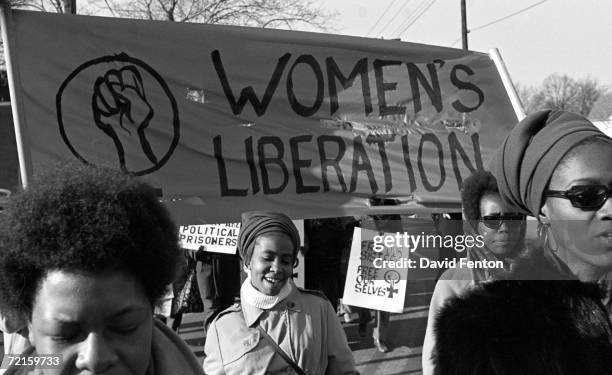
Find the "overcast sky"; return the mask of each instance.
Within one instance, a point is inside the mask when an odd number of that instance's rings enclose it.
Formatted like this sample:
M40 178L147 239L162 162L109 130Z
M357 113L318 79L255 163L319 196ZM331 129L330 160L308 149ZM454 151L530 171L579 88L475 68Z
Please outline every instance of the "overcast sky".
M486 53L492 48L498 48L514 81L529 85L538 85L551 73L567 74L574 78L593 77L603 84L612 86L612 0L548 0L510 18L471 32L469 36L469 49ZM460 0L321 0L325 9L337 11L339 15L335 27L337 33L347 35L392 38L400 37L404 41L461 48L460 33ZM541 0L466 0L468 29L474 29L541 2ZM429 6L419 18L415 17Z

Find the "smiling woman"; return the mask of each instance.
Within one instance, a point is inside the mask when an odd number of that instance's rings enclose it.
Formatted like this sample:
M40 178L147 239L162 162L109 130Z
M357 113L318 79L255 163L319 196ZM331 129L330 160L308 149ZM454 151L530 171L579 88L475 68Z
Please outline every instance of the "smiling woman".
M292 281L293 269L297 264L297 255L300 241L297 229L287 215L271 212L248 212L243 214L238 249L247 277L241 288L241 303L231 307L218 315L208 329L205 350L204 370L208 374L267 374L271 373L324 374L357 374L351 352L344 332L329 301L320 292L298 289Z
M60 361L44 369L44 375L75 373L105 373L117 375L203 374L196 358L178 336L153 319L153 307L173 278L179 254L176 227L163 206L159 203L153 188L118 172L107 169L71 165L51 170L40 176L29 188L12 198L2 218L0 230L0 299L3 307L27 321L28 337L33 346L23 354L35 359L42 355L60 355ZM32 361L23 361L28 366L17 366L17 361L5 374L38 374L41 368L33 365Z

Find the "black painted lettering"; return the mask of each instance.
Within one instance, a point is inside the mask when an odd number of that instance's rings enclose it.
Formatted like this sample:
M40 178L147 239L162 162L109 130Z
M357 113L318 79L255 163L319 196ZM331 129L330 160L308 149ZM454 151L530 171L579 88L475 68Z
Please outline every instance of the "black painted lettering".
M293 171L295 179L296 187L296 193L300 194L316 192L320 190L320 186L304 185L303 176L302 178L301 169L310 167L312 160L308 159L300 159L299 152L299 144L301 143L310 142L312 138L312 135L303 135L301 136L292 137L289 141L292 159L292 163Z
M471 137L472 142L472 146L474 150L474 160L475 166L473 165L454 132L448 134L448 140L453 168L454 173L457 181L458 189L462 190L462 183L463 179L459 170L457 154L460 154L464 164L470 172L470 174L477 169L484 169L482 161L479 143L479 137L478 133L474 133Z
M272 136L267 136L259 138L257 148L260 169L262 177L263 193L267 195L281 193L288 184L289 176L287 167L283 161L284 151L283 143L280 137ZM270 188L270 176L267 167L268 164L276 165L282 173L282 182L278 187ZM276 156L270 157L266 156L265 149L266 145L272 146L276 151Z
M353 153L352 170L350 187L349 192L354 192L357 188L358 177L360 171L365 171L368 177L372 193L376 193L378 190L377 184L370 160L364 147L363 142L360 136L355 136L353 144Z
M474 74L473 70L469 66L458 64L452 68L451 75L451 81L453 85L460 89L469 90L474 92L478 97L478 101L476 105L470 107L465 105L458 100L455 100L451 105L459 112L464 113L474 111L482 105L484 101L484 94L480 88L473 83L460 80L457 75L457 71L460 70L466 73L470 76Z
M252 188L253 190L253 195L258 193L260 189L257 171L254 159L253 142L252 137L248 137L245 141L246 160L250 171Z
M328 57L326 61L329 90L330 106L330 115L332 115L339 109L337 88L336 83L336 79L339 81L343 89L347 89L352 86L357 74L360 75L364 105L364 110L366 115L370 114L373 110L372 106L371 97L368 74L367 58L363 58L358 61L347 78L343 74L332 57Z
M322 135L317 138L317 146L319 154L321 169L321 176L323 184L323 191L328 192L330 189L327 172L327 168L331 167L335 170L337 178L343 192L347 192L347 188L340 165L340 161L343 157L346 150L346 146L343 139L338 136ZM336 156L332 158L328 158L325 143L333 143L337 145L338 150Z
M443 185L445 181L446 174L444 166L444 159L443 148L441 143L439 139L432 133L427 133L421 136L421 140L419 146L417 158L417 162L422 182L427 191L433 192L439 190ZM423 165L423 150L425 142L429 142L433 144L437 149L438 153L438 158L440 173L440 179L439 184L435 186L431 184L428 178Z
M385 91L389 91L396 90L397 82L388 83L384 82L383 67L388 66L401 65L401 61L393 61L376 59L373 63L376 81L379 110L379 115L383 116L388 115L405 114L406 110L406 106L387 106L386 101Z
M239 99L237 101L229 84L229 81L222 63L219 51L215 49L211 54L212 61L226 97L234 115L241 114L247 101L250 101L257 116L262 116L265 112L271 100L280 80L282 74L291 56L289 53L284 54L278 61L275 69L265 91L261 102L257 97L252 86L247 86L241 90Z
M420 85L424 88L432 104L439 114L443 110L442 96L439 81L435 64L431 63L427 64L427 68L430 76L431 84L415 63L408 63L406 64L408 71L413 99L414 113L417 114L422 108L422 104L420 94Z
M228 178L226 168L225 161L222 154L222 144L221 137L222 136L218 135L213 138L214 155L217 162L218 172L220 180L221 196L246 196L249 189L230 189L228 186Z
M381 163L383 168L383 173L385 184L385 192L389 192L392 188L392 179L390 167L388 157L386 151L385 145L385 141L376 141L375 143L378 145L379 153L381 159Z
M406 166L408 176L410 185L410 192L416 191L416 181L414 172L410 158L408 136L404 134L401 138L403 155L404 163Z
M311 55L301 55L296 60L288 72L287 83L287 97L294 112L304 117L310 116L316 113L322 105L324 94L324 77L321 69L315 58ZM299 64L304 64L309 66L313 71L316 84L316 97L314 103L309 107L301 104L297 99L294 92L293 75L294 69Z

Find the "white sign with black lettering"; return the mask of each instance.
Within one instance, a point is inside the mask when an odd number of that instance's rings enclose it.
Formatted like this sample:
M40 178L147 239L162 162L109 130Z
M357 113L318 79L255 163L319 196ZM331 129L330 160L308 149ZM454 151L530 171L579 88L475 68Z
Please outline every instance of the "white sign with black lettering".
M379 251L374 251L374 236L379 233L371 230L356 227L354 231L343 298L343 303L370 309L399 313L403 312L407 280L408 267L388 267L391 261L394 266L402 259L408 259L409 250L402 247L385 247Z
M237 244L240 227L240 223L228 223L224 224L211 224L183 226L180 227L179 237L181 245L184 249L196 250L203 246L210 252L230 254L235 254L237 249Z

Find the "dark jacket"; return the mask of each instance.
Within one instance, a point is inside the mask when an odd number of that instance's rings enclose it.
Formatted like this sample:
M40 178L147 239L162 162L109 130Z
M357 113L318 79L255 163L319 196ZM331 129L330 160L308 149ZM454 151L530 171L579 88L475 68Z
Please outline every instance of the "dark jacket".
M441 309L435 324L436 346L434 351L435 375L526 375L536 374L559 375L606 375L612 373L612 331L605 308L601 302L601 288L597 285L571 280L502 280L479 285L466 294L452 299Z

